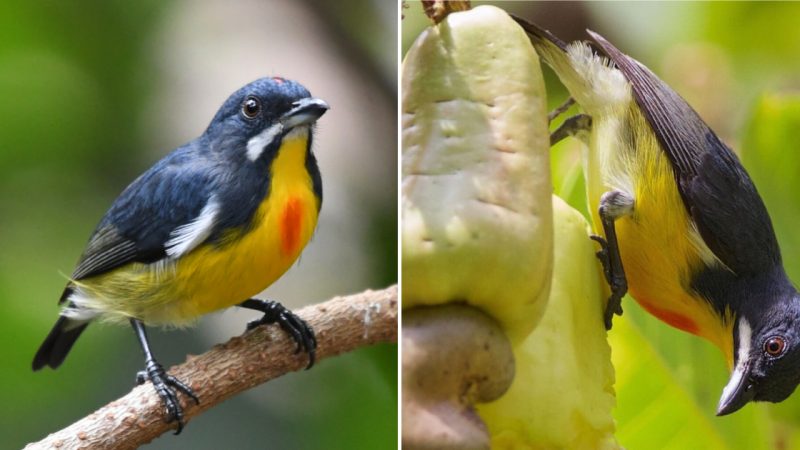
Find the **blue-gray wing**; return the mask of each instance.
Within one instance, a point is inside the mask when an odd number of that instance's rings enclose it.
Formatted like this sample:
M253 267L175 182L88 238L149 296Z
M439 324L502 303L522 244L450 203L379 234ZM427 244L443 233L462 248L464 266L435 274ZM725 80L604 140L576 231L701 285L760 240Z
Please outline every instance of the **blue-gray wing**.
M687 102L643 65L618 50L601 36L589 31L594 40L630 82L635 99L671 163L680 195L687 210L705 243L728 268L740 275L762 273L780 264L781 256L770 218L762 201L750 178L736 156L716 135L690 106Z
M116 200L96 228L72 276L76 280L98 275L132 262L151 263L167 257L166 245L175 229L190 223L197 218L210 198L210 171L205 169L195 153L182 148L164 158L128 186Z

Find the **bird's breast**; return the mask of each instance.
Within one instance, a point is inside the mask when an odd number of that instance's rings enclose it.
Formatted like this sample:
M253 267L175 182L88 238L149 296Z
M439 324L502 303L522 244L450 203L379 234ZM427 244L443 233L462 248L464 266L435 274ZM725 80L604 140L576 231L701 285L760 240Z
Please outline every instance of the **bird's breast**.
M313 190L312 181L305 164L307 149L307 139L303 138L286 139L271 166L268 191L260 203L249 224L227 231L220 245L205 245L198 248L178 263L176 271L183 287L186 315L198 315L234 305L261 292L283 275L297 259L313 234L318 220L319 200Z
M281 243L281 251L282 255L292 255L297 254L303 243L304 233L304 225L309 219L306 215L309 206L301 199L297 197L290 197L285 202L280 213L279 224Z
M678 191L670 163L652 134L642 131L633 142L622 138L621 128L626 126L639 130L648 130L646 123L625 124L621 119L601 119L594 122L592 144L586 157L586 171L587 185L595 232L602 235L603 231L598 213L600 199L603 193L612 190L621 190L634 198L633 214L616 219L615 225L621 257L630 293L638 303L652 314L672 326L705 338L719 347L731 362L732 357L731 324L728 317L723 317L703 298L691 288L692 277L710 264L713 257L694 228Z

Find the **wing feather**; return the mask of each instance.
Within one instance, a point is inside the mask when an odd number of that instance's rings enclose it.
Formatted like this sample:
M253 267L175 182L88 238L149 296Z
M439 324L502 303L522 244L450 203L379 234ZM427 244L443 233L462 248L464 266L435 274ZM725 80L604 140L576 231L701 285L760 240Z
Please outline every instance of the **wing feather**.
M752 181L734 153L729 149L682 98L641 63L622 53L600 35L589 31L591 36L630 82L636 101L671 163L680 195L703 240L715 255L730 269L739 274L757 274L773 268L781 262L780 252L771 222L765 207Z
M177 257L190 251L209 237L212 233L215 225L216 203L212 201L210 175L214 172L201 165L204 160L189 148L182 148L164 158L127 187L102 219L92 236L72 275L72 279L78 280L98 275L132 262L151 263L170 257Z

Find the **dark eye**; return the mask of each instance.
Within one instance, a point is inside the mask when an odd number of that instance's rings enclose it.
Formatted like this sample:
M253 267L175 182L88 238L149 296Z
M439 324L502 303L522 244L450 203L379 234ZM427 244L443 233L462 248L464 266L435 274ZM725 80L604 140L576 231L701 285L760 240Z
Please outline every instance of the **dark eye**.
M256 97L249 97L242 103L242 113L246 118L251 119L255 118L259 114L261 110L261 105L260 100Z
M773 357L777 357L782 355L786 349L786 345L785 341L782 337L777 336L769 338L765 343L764 346L764 351L769 355Z

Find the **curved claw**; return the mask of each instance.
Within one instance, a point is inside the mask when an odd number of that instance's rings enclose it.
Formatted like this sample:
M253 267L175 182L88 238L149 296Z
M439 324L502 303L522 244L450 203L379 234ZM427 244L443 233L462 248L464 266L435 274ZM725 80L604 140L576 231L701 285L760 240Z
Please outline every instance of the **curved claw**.
M137 373L137 383L141 384L148 379L151 382L156 392L161 399L166 411L166 419L167 423L177 421L178 425L174 434L178 435L181 433L185 425L183 409L179 401L176 389L186 395L199 404L199 399L190 387L175 377L167 374L161 365L154 361L147 362L145 370Z
M608 241L604 237L597 235L591 235L590 238L600 244L600 250L596 252L596 256L600 261L603 268L603 272L610 289L610 295L607 302L607 306L604 312L604 323L607 330L612 329L612 320L614 315L623 315L621 301L627 291L627 282L624 273L616 273L613 268L611 258Z
M314 333L310 326L302 319L290 311L286 310L279 317L278 322L282 329L291 335L296 344L295 355L303 349L309 356L309 362L305 369L311 368L315 361L316 338Z
M613 326L613 313L609 314L607 310L604 314L604 325L606 329L607 330L611 330Z
M591 236L590 234L590 239L600 243L602 247L605 247L607 244L607 242L605 238L599 235L592 234Z
M249 321L246 325L246 331L249 331L263 324L264 322L260 319L254 319L256 320Z
M200 402L198 397L189 386L179 380L175 376L167 375L166 379L168 384L175 387L189 397L194 401L197 406Z
M611 284L612 280L612 272L608 248L608 244L607 240L603 237L598 235L590 235L590 239L594 240L600 244L600 249L595 254L598 259L601 263L603 268L604 275L607 283Z
M312 328L301 318L289 310L279 303L274 301L266 301L254 299L250 299L239 305L243 307L260 311L265 314L259 319L247 323L247 331L263 324L269 324L276 323L288 334L289 334L296 344L295 354L304 351L309 354L309 362L305 369L311 368L315 361L315 352L317 345L316 337Z

